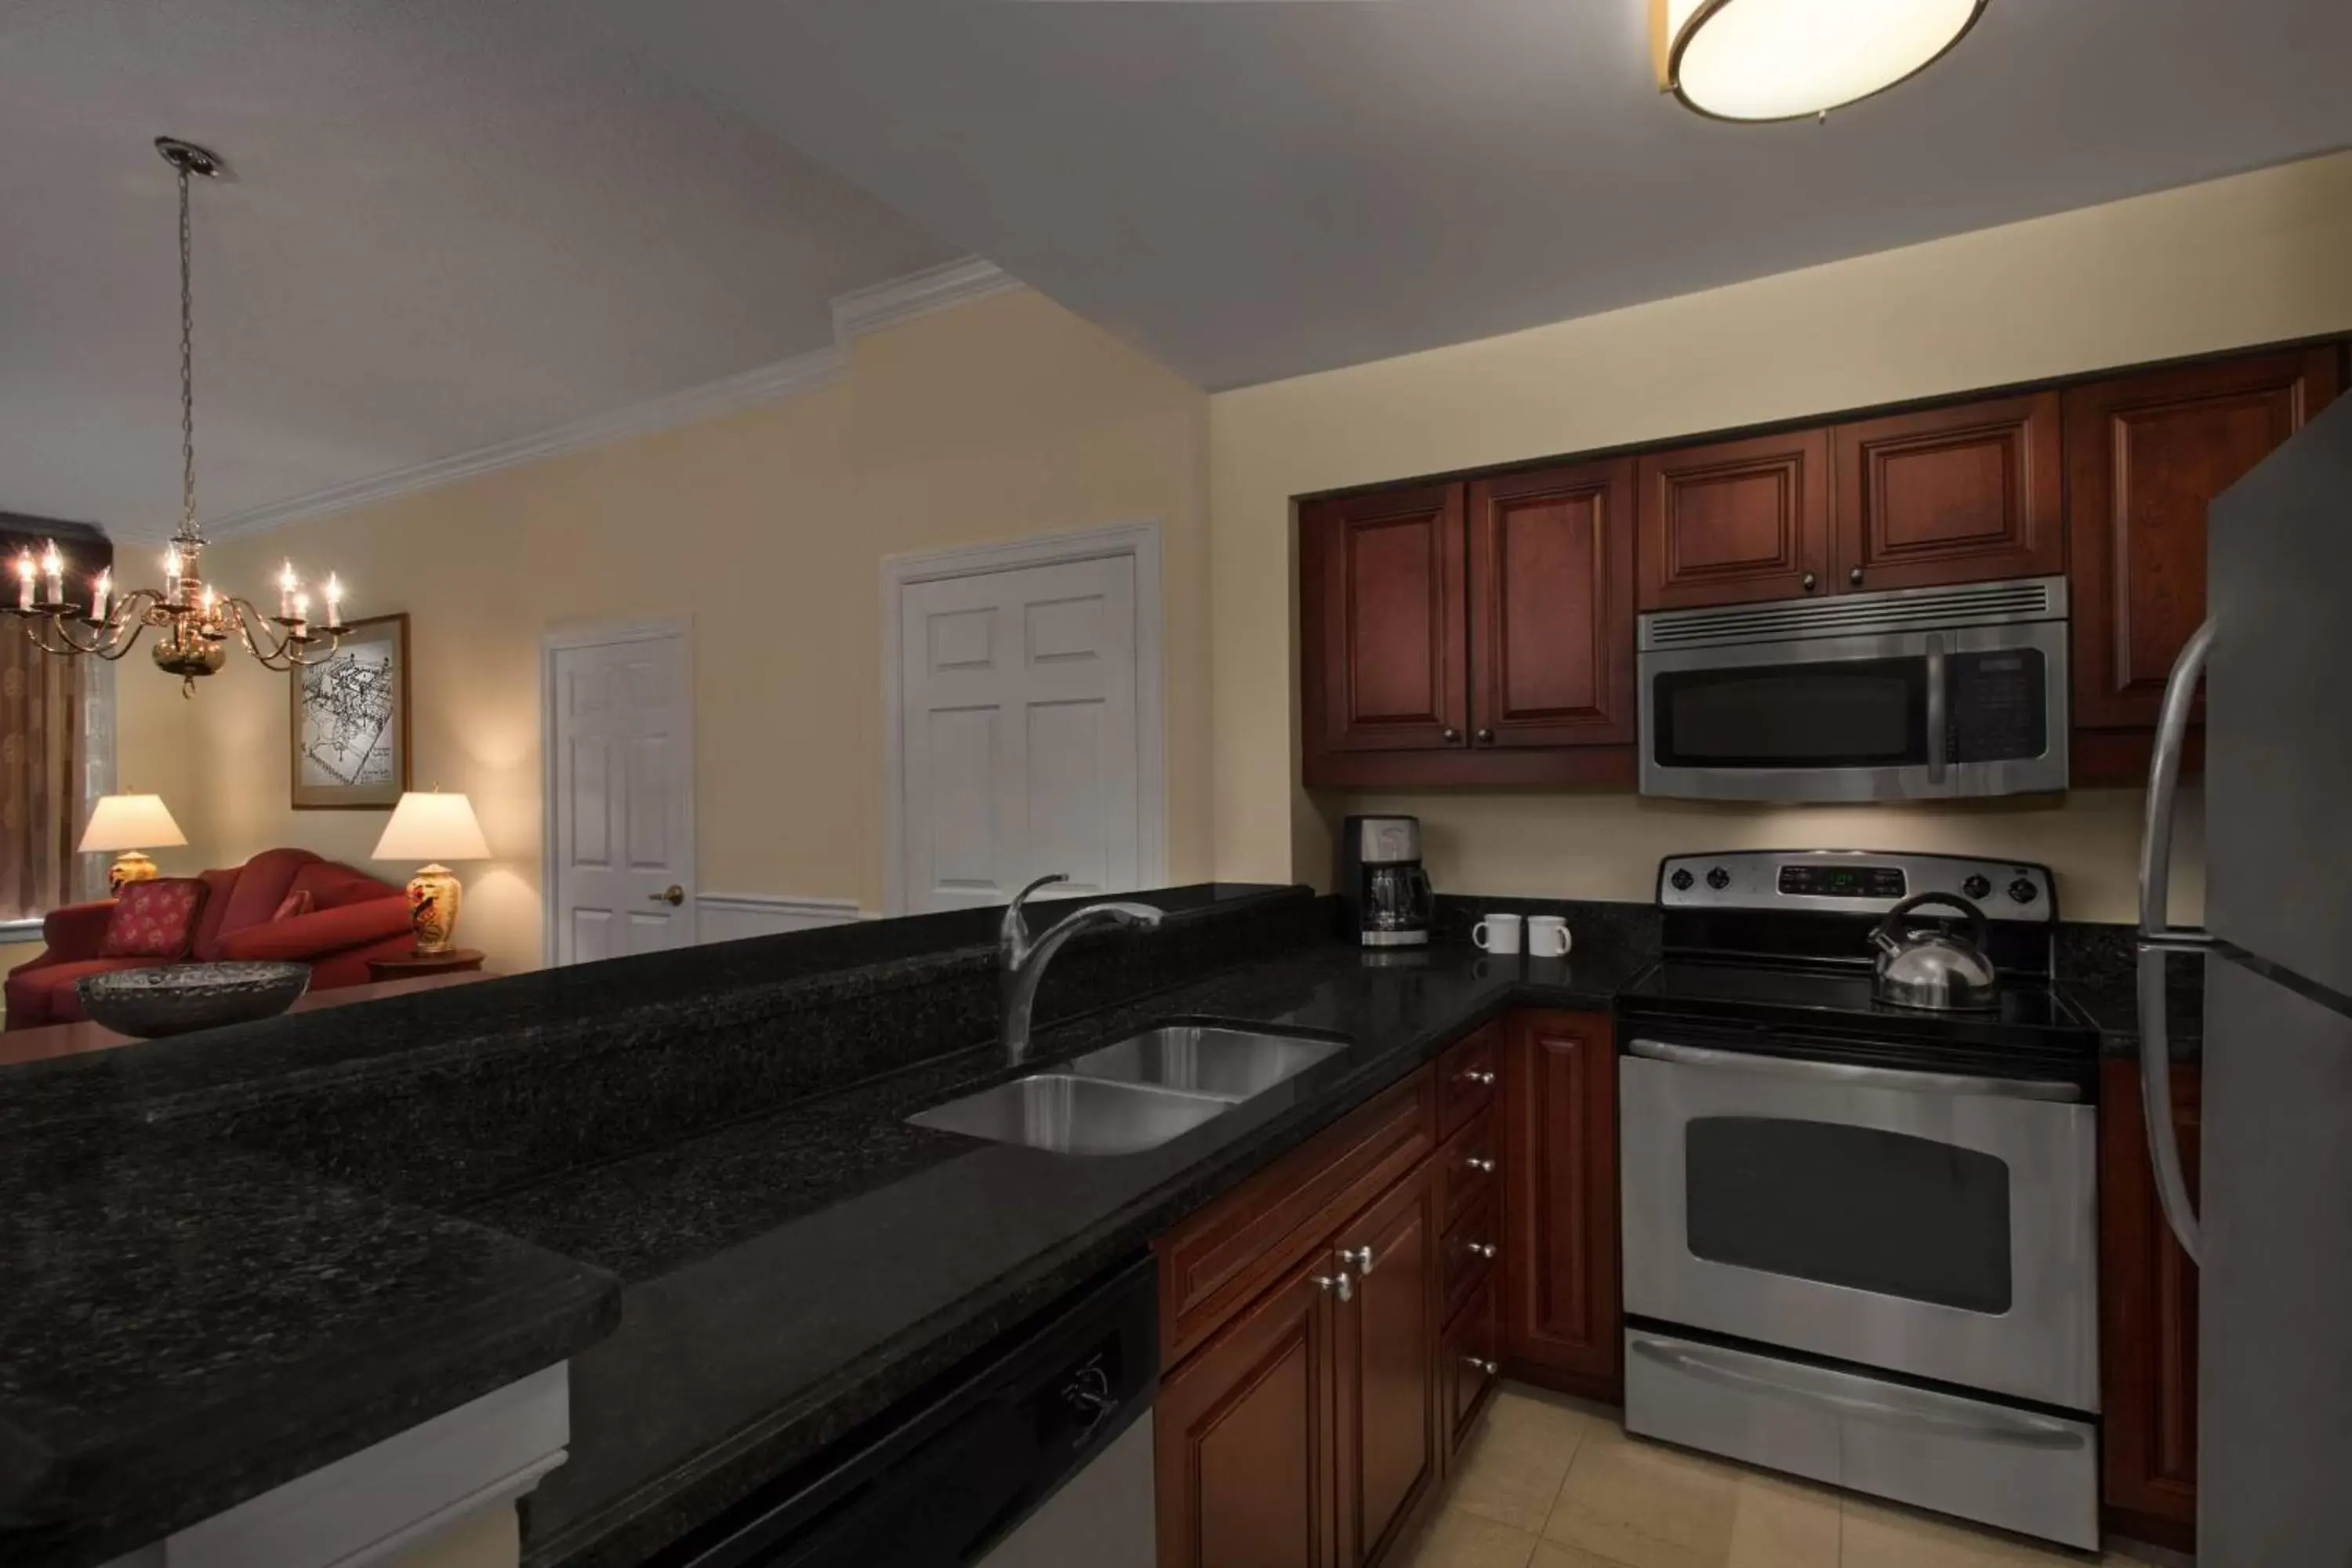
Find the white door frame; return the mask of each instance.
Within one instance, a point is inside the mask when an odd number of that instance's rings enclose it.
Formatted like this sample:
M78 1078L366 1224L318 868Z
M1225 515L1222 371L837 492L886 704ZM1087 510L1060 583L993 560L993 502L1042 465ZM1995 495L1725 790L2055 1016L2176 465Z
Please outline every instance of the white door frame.
M541 695L542 840L541 876L543 910L541 967L554 967L559 916L553 882L558 856L555 661L558 651L649 640L677 635L684 647L687 704L685 735L689 777L686 801L688 844L695 847L695 865L698 879L699 858L696 838L695 797L698 777L695 749L694 636L692 616L683 614L569 625L548 628L542 635ZM698 900L684 911L689 944L698 942Z
M884 747L886 770L885 913L907 913L904 832L905 791L901 629L901 591L916 584L1004 571L1121 557L1132 558L1135 576L1135 665L1137 689L1138 872L1145 887L1163 886L1167 879L1160 524L1155 519L1010 542L885 556L881 563Z

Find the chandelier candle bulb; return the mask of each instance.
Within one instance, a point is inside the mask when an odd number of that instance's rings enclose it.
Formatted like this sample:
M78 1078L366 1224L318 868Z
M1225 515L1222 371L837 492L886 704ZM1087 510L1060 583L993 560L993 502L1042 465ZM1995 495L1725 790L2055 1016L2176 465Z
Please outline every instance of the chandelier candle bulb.
M28 548L21 551L16 563L19 584L18 608L28 613L33 607L36 564Z
M295 616L295 596L299 588L299 580L289 559L284 563L278 581L281 592L280 617L290 621Z
M340 605L342 593L338 577L331 572L329 582L326 588L326 626L338 626L342 624Z
M293 634L298 638L307 636L307 616L310 600L307 594L298 592L292 595L291 605L292 610Z
M107 617L111 591L110 567L102 571L92 582L92 600L89 617L94 621L103 622Z
M48 604L61 604L64 598L64 562L52 539L47 542L42 560Z

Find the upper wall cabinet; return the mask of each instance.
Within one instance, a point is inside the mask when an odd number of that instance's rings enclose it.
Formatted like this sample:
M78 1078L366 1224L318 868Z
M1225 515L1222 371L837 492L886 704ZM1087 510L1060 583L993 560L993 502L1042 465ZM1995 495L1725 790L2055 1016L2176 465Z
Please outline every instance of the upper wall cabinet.
M1442 750L1462 745L1468 727L1467 618L1463 486L1446 483L1310 504L1301 510L1302 662L1308 673L1303 705L1308 754Z
M2046 393L1841 424L1832 432L1836 480L1833 528L1837 586L1847 591L1877 591L2061 574L2065 569L2060 395Z
M1821 589L1830 570L1830 445L1827 432L1816 429L1691 447L1643 456L1638 463L1640 531L1639 608L1644 611L1795 597Z
M1469 488L1472 715L1474 745L1509 748L1629 744L1635 739L1633 463L1617 459L1474 482Z
M2207 505L2293 433L2339 391L2339 350L2332 346L2188 366L2070 388L2064 395L2074 644L2074 722L2078 731L2152 731L2171 664L2206 614ZM2145 743L2115 757L2116 765L2084 768L2084 748L2077 744L2077 782L2145 773Z

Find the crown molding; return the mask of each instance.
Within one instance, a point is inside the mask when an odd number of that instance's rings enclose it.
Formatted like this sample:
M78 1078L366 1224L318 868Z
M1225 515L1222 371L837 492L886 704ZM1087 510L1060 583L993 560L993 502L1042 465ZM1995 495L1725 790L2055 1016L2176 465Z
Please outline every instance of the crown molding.
M1021 282L979 257L966 257L878 284L835 296L831 305L836 343L845 349L855 337L1022 287Z
M835 340L832 345L635 405L591 416L541 432L203 521L207 534L215 539L266 531L562 454L740 411L831 384L846 374L850 342L861 335L1024 286L1017 280L980 258L964 258L834 297L830 303ZM110 531L118 543L162 543L170 531L124 528Z

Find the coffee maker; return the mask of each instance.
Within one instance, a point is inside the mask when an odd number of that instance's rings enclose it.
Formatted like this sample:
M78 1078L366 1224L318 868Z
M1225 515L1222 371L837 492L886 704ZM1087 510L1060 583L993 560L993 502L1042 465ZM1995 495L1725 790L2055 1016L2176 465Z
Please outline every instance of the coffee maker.
M1350 816L1344 818L1340 837L1337 894L1343 912L1344 934L1366 947L1420 947L1428 944L1434 910L1432 885L1422 865L1421 828L1417 818L1405 816Z

